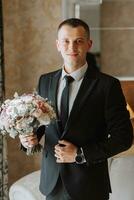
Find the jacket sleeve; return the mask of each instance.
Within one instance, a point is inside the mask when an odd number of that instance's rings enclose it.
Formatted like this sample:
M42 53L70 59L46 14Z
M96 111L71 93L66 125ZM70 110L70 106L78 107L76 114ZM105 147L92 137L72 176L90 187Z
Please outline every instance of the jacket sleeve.
M133 130L129 117L129 113L126 108L126 105L125 98L122 91L120 83L117 79L114 79L114 80L110 82L110 86L108 88L110 89L106 89L105 96L105 119L107 130L107 137L104 141L88 144L82 147L83 149L87 164L90 162L95 163L99 163L104 161L108 158L113 156L121 152L126 150L131 147L133 138Z

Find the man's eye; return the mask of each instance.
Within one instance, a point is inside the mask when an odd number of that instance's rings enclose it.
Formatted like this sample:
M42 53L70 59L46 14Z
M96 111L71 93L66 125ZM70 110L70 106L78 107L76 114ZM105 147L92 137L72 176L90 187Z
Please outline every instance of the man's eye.
M83 43L83 40L79 39L80 40L77 40L78 45L79 44Z
M64 44L68 44L70 42L67 40L63 40L62 43Z

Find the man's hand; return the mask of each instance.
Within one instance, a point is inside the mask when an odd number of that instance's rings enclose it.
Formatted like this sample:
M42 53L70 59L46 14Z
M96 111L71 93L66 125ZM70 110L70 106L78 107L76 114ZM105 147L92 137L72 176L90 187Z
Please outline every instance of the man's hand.
M71 143L65 140L61 140L60 139L59 144L58 143L55 147L55 157L57 158L56 162L59 163L71 163L75 162L75 159L77 151L77 147Z
M38 144L38 142L37 135L36 135L33 133L29 134L31 135L25 135L27 136L21 135L19 135L20 141L23 146L27 149L28 147L32 147Z

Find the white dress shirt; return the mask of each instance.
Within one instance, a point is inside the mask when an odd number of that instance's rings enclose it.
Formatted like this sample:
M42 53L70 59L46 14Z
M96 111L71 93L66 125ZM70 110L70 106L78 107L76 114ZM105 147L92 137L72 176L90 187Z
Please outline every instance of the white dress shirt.
M86 62L86 64L82 66L82 67L75 71L69 74L66 73L64 69L64 68L63 66L61 77L59 81L58 91L57 100L57 105L59 116L60 114L60 110L61 98L63 90L65 86L66 82L64 78L66 75L70 76L74 78L74 81L70 83L69 94L69 115L72 108L73 104L78 92L86 71L88 66Z

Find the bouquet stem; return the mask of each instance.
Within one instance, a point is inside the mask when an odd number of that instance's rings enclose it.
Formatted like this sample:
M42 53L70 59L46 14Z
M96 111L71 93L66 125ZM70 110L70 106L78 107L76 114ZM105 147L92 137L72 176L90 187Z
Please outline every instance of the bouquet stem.
M29 157L30 156L34 154L34 153L38 153L42 151L43 148L41 144L38 144L32 147L28 147L26 153Z

